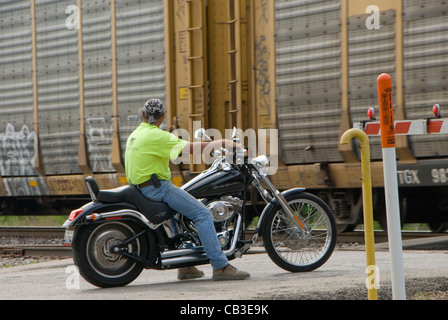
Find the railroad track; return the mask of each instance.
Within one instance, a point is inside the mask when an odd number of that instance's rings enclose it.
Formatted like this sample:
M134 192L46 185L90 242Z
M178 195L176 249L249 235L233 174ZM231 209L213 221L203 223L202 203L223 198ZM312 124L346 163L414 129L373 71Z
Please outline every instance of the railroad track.
M58 238L64 238L65 228L61 227L0 227L0 237L6 236L7 237L15 236L18 237L25 237Z
M59 227L0 227L0 257L11 257L15 258L20 257L71 257L71 248L63 246L62 241L65 232L65 228ZM36 239L54 239L55 243L60 243L62 244L36 244ZM20 244L11 244L10 243L1 239L10 239L12 238L19 239Z
M17 245L5 244L0 243L0 256L36 256L71 257L71 248L62 245L22 244ZM0 227L0 240L3 237L33 238L54 238L62 240L65 232L65 228L59 227ZM364 244L364 231L355 231L353 232L342 233L338 235L338 240L339 244L352 243ZM448 233L416 232L403 231L402 236L403 240L443 236L448 236ZM375 231L375 243L382 243L388 241L387 231ZM246 233L246 237L250 238L253 233L250 229Z
M67 257L67 258L72 256L71 248L60 245L0 245L0 256L3 257L13 257L11 258L24 257Z
M402 241L406 240L428 238L444 236L448 236L448 233L436 233L425 231L402 231L401 235ZM350 232L342 233L338 234L338 242L343 243L352 243L356 242L364 245L364 231L354 231ZM375 243L382 243L388 241L388 236L387 231L374 231L374 239Z

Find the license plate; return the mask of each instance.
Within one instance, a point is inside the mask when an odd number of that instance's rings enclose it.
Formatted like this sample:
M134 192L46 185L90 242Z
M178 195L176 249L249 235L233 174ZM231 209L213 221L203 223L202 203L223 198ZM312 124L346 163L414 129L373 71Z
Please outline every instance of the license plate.
M64 246L71 246L72 244L72 242L74 230L66 229L65 232L63 243Z

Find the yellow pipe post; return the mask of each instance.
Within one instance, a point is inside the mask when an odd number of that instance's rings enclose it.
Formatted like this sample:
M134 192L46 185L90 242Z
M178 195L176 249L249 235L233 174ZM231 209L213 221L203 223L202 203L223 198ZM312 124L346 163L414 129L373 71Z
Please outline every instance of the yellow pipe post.
M367 267L366 272L368 273L367 277L368 299L371 300L377 300L377 273L376 275L377 270L375 262L374 237L373 218L372 190L371 181L370 156L370 149L368 135L360 129L353 128L346 131L342 136L340 142L342 144L348 144L352 138L357 137L361 143L361 159L362 181L363 206L364 218L364 231Z

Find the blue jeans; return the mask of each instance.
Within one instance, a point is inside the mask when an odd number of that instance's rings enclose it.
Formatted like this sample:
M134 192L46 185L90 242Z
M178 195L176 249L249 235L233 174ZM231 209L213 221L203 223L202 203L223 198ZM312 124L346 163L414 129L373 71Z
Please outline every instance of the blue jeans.
M213 270L217 270L225 267L228 263L228 259L222 251L216 233L211 214L207 207L185 191L172 184L171 181L160 181L162 185L158 188L152 185L140 189L143 195L154 201L161 201L167 203L170 207L191 220L192 220L198 232L199 237L212 266Z

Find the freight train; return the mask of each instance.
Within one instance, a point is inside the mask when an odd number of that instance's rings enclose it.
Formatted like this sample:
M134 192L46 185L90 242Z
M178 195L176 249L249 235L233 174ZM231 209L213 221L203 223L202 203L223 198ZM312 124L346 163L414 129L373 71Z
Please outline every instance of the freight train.
M376 80L380 73L389 73L393 80L394 115L396 120L428 118L435 103L448 109L448 5L444 0L127 0L20 0L0 2L0 198L2 214L40 211L61 213L70 208L70 203L86 197L85 176L94 176L101 188L111 188L126 184L123 158L127 137L140 121L137 111L148 98L161 98L167 106L166 130L184 129L191 133L196 124L222 132L233 127L265 133L270 158L278 160L272 181L280 189L302 186L325 199L332 208L341 231L349 230L362 221L360 151L356 140L347 146L339 143L340 136L356 123L366 120L368 107L378 111ZM401 216L403 222L428 223L433 231L444 231L448 225L448 136L442 135L397 136L396 144ZM371 161L375 219L386 229L380 139L371 136ZM204 164L192 162L172 164L173 182L180 185L205 168ZM249 198L256 213L258 197L254 192Z

